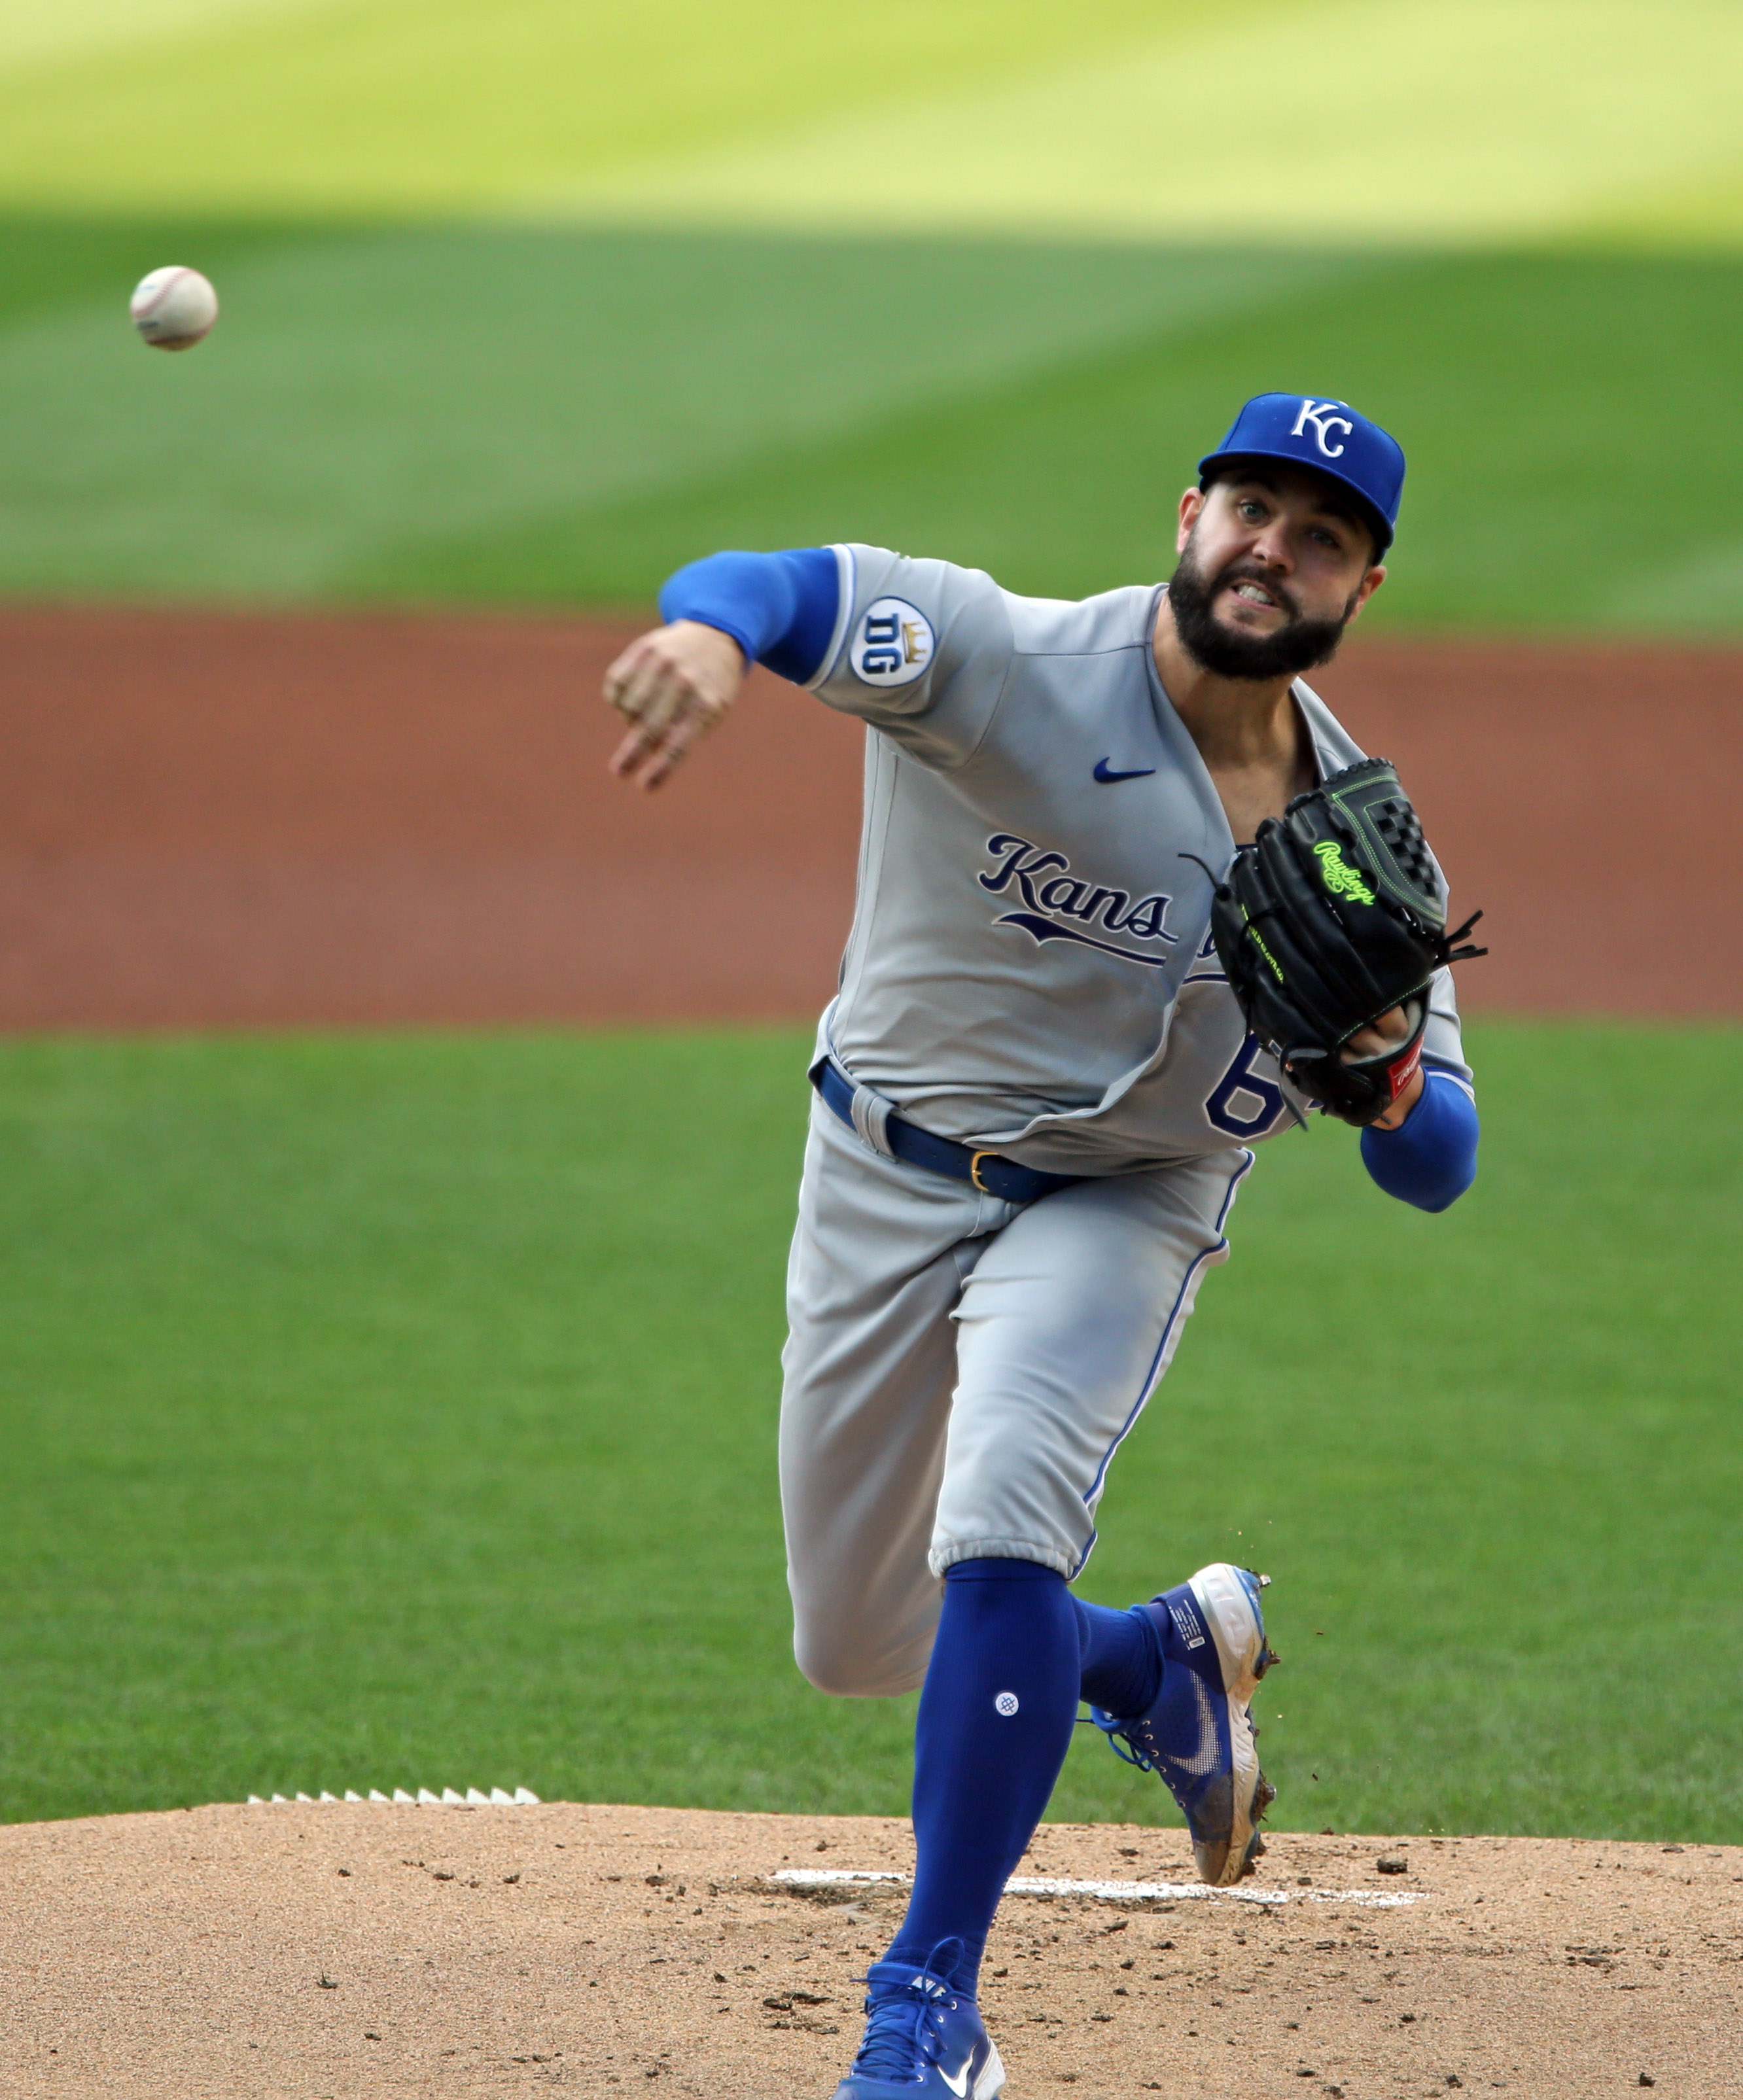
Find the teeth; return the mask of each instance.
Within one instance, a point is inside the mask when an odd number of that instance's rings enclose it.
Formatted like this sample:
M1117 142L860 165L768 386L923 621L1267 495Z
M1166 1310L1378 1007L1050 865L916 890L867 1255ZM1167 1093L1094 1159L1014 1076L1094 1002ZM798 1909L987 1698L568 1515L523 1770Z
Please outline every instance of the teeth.
M1269 593L1255 585L1243 582L1235 586L1236 593L1255 603L1268 607L1273 606L1274 602Z

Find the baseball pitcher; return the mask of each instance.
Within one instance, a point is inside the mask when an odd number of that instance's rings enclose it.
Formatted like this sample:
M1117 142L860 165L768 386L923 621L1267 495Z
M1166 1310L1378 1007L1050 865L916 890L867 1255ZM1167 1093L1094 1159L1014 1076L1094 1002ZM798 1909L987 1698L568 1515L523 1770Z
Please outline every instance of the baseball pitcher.
M893 1945L870 1970L864 2038L835 2100L991 2100L1004 2075L976 2004L977 1970L996 1904L1048 1800L1083 1701L1118 1753L1161 1777L1185 1814L1202 1877L1227 1885L1252 1872L1271 1789L1258 1765L1250 1701L1269 1661L1259 1576L1219 1563L1121 1612L1075 1598L1110 1464L1169 1364L1259 1142L1318 1111L1357 1125L1367 1171L1388 1195L1440 1211L1473 1180L1478 1125L1449 973L1465 929L1447 931L1445 885L1396 774L1362 753L1300 674L1326 660L1383 577L1405 474L1397 443L1344 402L1277 393L1250 400L1180 501L1174 576L1073 603L1015 597L982 573L865 545L710 556L669 580L655 629L611 667L605 691L629 724L613 769L646 788L663 780L761 662L867 725L857 914L810 1071L814 1094L789 1277L779 1467L799 1666L838 1696L886 1696L918 1686L913 1898Z

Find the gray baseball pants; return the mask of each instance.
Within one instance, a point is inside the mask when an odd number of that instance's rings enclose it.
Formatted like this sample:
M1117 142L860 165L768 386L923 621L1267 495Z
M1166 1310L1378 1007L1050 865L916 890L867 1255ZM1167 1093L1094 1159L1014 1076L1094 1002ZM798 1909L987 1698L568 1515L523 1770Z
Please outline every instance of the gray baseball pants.
M1251 1154L1237 1146L1152 1170L1084 1180L1020 1207L877 1153L814 1099L787 1286L789 1323L779 1439L781 1485L798 1665L819 1688L842 1695L889 1696L914 1688L924 1676L939 1613L942 1572L958 1560L1004 1557L1033 1560L1074 1577L1095 1542L1095 1514L1110 1462L1168 1364L1204 1273L1228 1255L1222 1227Z

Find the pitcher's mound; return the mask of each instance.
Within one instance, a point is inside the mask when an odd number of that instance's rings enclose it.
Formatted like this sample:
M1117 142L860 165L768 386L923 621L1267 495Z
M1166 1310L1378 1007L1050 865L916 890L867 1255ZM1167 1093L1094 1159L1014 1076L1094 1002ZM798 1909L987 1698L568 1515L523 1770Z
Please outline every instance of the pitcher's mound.
M899 1875L911 1864L902 1823L585 1806L407 1807L308 1805L207 1808L0 1829L0 1951L11 2032L0 2073L4 2094L352 2100L358 2095L666 2090L735 2100L827 2100L858 2039L860 1975L901 1908ZM1585 2100L1650 2086L1679 2100L1743 2093L1736 2003L1743 1943L1743 1850L1526 1840L1274 1837L1260 1877L1236 1894L1197 1891L1183 1833L1127 1827L1045 1826L995 1928L982 2002L1009 2071L1011 2100L1156 2093L1180 2100L1248 2100L1316 2093L1344 2100L1468 2092Z

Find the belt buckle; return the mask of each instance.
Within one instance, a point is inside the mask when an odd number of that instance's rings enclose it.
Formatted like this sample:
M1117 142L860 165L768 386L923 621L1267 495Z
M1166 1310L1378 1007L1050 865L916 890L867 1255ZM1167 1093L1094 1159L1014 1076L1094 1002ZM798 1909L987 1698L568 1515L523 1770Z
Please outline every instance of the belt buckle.
M987 1187L981 1178L980 1162L987 1158L999 1159L1003 1156L991 1149L971 1151L969 1180L972 1185L979 1193L999 1201L995 1193Z

